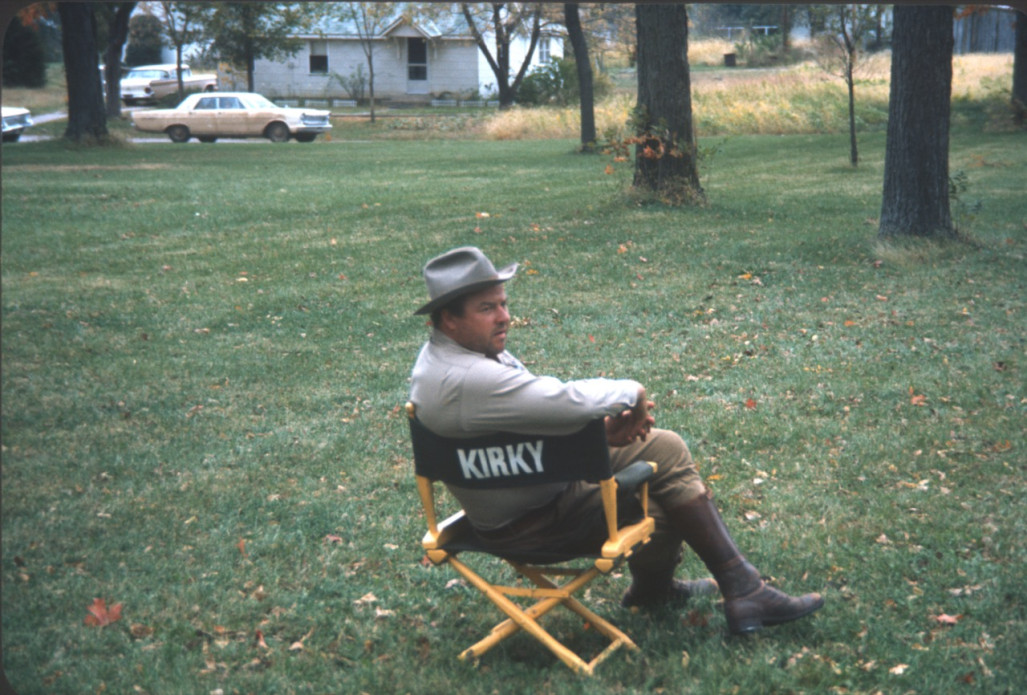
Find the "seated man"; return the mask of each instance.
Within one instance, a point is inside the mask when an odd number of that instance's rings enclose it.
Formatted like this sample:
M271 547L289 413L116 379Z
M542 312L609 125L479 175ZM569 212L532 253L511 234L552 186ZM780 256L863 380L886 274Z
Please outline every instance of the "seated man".
M420 352L412 372L411 399L424 426L444 437L471 437L502 431L559 435L574 432L593 419L605 417L614 471L640 459L656 462L659 468L650 484L650 512L657 525L651 541L628 560L633 580L623 599L624 606L649 606L720 589L730 632L751 632L806 616L824 605L819 593L794 598L768 585L736 547L695 467L688 448L679 434L655 428L644 386L631 380L597 378L568 381L533 375L505 349L510 320L504 283L515 275L517 263L497 270L478 248L460 247L430 260L423 269L430 299L416 314L431 314L432 335ZM549 484L485 491L448 486L479 535L513 550L572 545L605 533L597 485L583 483ZM683 540L698 554L715 579L684 582L674 579Z

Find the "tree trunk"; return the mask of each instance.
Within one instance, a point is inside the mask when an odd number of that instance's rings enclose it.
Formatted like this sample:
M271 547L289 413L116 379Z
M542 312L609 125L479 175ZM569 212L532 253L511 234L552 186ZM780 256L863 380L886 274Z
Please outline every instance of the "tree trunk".
M368 51L366 56L368 65L369 76L368 81L370 104L370 123L376 123L375 96L375 76L373 56L373 46L369 42L368 47Z
M791 8L787 4L781 5L780 26L782 41L782 61L787 61L791 48L790 40L791 24Z
M105 54L106 104L106 118L119 118L121 114L120 84L121 76L121 58L128 35L129 18L137 3L133 2L123 2L116 6L108 31L108 42Z
M572 45L577 68L579 87L581 131L581 143L583 151L590 151L595 148L596 140L596 132L594 110L594 99L593 76L587 43L580 23L579 8L578 3L566 3L564 7L565 23L570 41Z
M176 53L176 72L177 76L178 98L180 102L185 98L184 80L182 67L183 63L183 47L180 43L175 45Z
M93 7L88 2L57 3L62 29L62 44L68 96L68 124L63 138L77 142L92 140L105 140L108 136L103 95L99 73L98 53L95 36L95 19Z
M894 9L893 47L882 205L879 236L951 237L955 235L949 204L949 171L948 167L953 38L953 9L949 6L926 6L896 5Z
M255 92L255 81L254 77L255 69L255 51L252 46L252 41L248 40L245 60L246 64L247 80L247 91L251 92Z
M699 182L693 130L688 52L688 18L684 4L637 4L636 8L638 103L636 110L636 160L633 186L654 191L676 202L701 202L705 198Z
M1017 11L1015 15L1016 21L1012 97L1016 120L1017 124L1022 124L1027 116L1027 13Z
M845 78L848 92L849 106L850 152L850 164L854 167L858 166L858 153L855 120L854 74L857 57L857 49L855 40L850 32L849 13L848 8L844 5L839 8L839 22L843 39L845 54ZM858 21L854 13L851 17L853 27Z
M515 102L517 90L531 62L540 35L541 5L536 8L533 15L533 23L529 49L514 81L510 82L510 28L504 22L504 3L492 3L492 25L495 41L495 57L490 50L472 15L468 3L461 3L462 12L475 41L496 77L500 110L511 108Z
M854 59L852 55L848 55L846 65L846 79L848 91L849 111L850 147L850 162L853 167L857 167L859 159L855 118L854 72Z

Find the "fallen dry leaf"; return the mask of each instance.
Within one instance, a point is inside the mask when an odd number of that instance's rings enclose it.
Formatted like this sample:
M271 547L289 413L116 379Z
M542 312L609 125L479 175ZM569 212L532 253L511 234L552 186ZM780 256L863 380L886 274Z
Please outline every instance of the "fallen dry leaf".
M93 602L87 609L89 613L84 619L84 623L89 626L104 627L121 619L122 604L118 603L114 604L108 608L104 599L99 598L95 598Z
M151 636L154 632L154 628L140 624L132 624L130 628L130 633L134 638L139 639L145 638Z
M909 387L910 400L911 404L915 406L922 406L926 405L927 401L926 396L922 395L915 394L913 387Z

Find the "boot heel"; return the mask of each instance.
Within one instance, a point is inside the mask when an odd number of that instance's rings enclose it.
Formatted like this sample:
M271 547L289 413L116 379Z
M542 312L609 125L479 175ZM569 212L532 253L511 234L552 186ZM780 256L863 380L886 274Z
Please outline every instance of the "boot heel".
M730 633L737 635L754 633L762 629L764 625L761 619L754 617L746 617L748 618L734 619L728 618L727 624Z

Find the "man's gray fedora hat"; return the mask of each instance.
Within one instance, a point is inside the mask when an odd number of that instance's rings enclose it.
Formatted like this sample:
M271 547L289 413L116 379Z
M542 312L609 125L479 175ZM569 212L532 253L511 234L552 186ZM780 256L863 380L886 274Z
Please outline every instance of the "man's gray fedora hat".
M428 314L441 307L460 296L478 291L492 285L504 282L513 277L518 267L517 263L511 264L498 271L480 249L468 246L453 249L432 259L424 266L423 273L431 300L417 311L415 315Z

